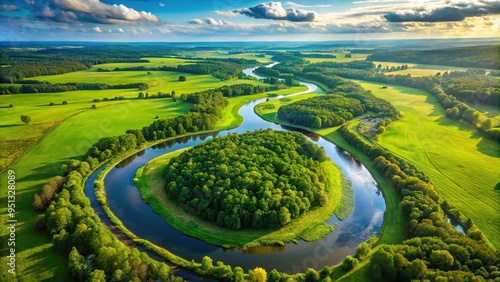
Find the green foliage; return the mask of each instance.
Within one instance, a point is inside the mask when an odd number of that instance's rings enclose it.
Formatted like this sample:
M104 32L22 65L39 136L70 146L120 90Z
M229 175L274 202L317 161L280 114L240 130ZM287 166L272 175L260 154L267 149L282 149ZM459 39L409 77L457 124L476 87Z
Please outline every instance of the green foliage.
M187 80L186 76L179 76L179 81L186 81Z
M340 95L328 95L315 97L282 106L278 111L278 116L279 118L292 123L315 128L330 127L344 123L344 122L364 113L365 109L359 100L351 98L347 98Z
M165 173L167 185L165 189L169 196L188 211L216 224L232 229L251 228L273 228L286 225L290 220L296 218L316 206L323 206L326 202L323 196L326 178L325 172L320 163L328 159L323 149L310 142L302 134L287 132L275 132L270 130L238 135L234 134L214 139L193 148L172 159Z
M353 257L349 255L344 259L344 260L341 266L344 271L349 271L353 269L359 262L359 260L358 259Z
M424 50L382 51L378 51L371 55L366 59L369 61L407 62L409 62L436 65L442 65L466 67L473 67L495 69L499 69L498 55L499 49L498 45L494 46L475 46L455 48L430 50Z
M257 268L253 269L253 277L252 281L259 282L266 282L267 280L267 274L266 270L260 267L255 267Z
M20 120L21 118L21 121L27 125L31 122L31 117L26 115L21 115Z

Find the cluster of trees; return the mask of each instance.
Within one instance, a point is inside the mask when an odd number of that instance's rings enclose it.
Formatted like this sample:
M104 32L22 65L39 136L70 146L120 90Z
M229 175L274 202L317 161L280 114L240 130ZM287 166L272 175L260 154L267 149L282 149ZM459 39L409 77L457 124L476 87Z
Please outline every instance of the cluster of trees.
M56 248L69 256L68 267L72 278L76 281L152 281L158 280L165 281L179 281L173 275L167 265L154 260L144 253L140 253L137 249L127 247L122 243L100 223L100 219L95 215L88 199L84 193L84 179L90 172L87 167L81 168L86 162L80 162L74 167L69 168L69 173L63 179L62 190L54 196L48 207L42 206L38 210L46 208L43 218L37 224L37 229L42 230L47 229L53 239L53 243ZM50 182L44 187L44 191L40 197L44 197L45 188L51 186Z
M300 75L304 78L320 82L330 88L328 93L335 94L339 94L349 98L353 98L359 100L364 105L365 109L377 113L381 116L389 116L396 120L399 116L399 112L387 101L376 97L371 91L367 91L358 84L338 76L332 73L332 71L337 69L325 68L321 68L319 72L305 72Z
M83 90L95 90L118 89L125 89L136 88L142 90L148 89L149 85L146 83L135 83L123 84L111 85L103 83L75 83L75 82L60 84L53 84L46 82L42 82L30 80L31 81L17 81L23 84L14 84L10 85L0 86L0 95L9 94L37 93L61 92Z
M114 71L174 71L195 74L210 74L222 80L228 80L237 77L239 73L243 70L243 68L255 61L255 65L259 63L255 60L237 59L232 59L216 60L210 59L209 61L205 61L189 64L174 66L148 67L143 66L115 68Z
M492 46L476 46L455 48L432 50L417 50L387 51L382 51L378 50L367 58L368 61L410 62L417 63L437 65L446 65L464 67L471 67L495 69L500 69L500 64L498 60L498 54L500 51L500 45L494 45Z
M405 86L423 90L435 96L440 105L446 110L446 115L453 119L459 120L461 119L471 124L491 137L495 140L500 141L500 128L495 125L494 121L470 106L460 101L454 96L446 94L441 88L441 76L417 77L411 77L411 75L384 75L371 71L351 69L330 69L329 71L336 75L347 78L367 80L388 84L392 84Z
M177 157L171 160L165 172L166 190L170 198L191 213L220 226L232 229L253 228L274 228L285 225L295 218L315 207L324 205L328 200L325 190L326 173L320 163L328 159L323 149L310 142L300 133L266 130L242 134L233 134L223 137L215 138L184 152Z
M348 98L341 95L328 95L326 96L321 96L299 101L280 107L277 114L279 118L295 124L316 128L320 128L336 126L364 113L365 112L365 108L358 99Z
M500 105L500 79L483 75L479 75L472 72L450 72L452 73L445 72L442 77L441 84L445 93L454 96L459 100L471 104L482 104L496 106Z
M378 64L376 69L382 72L392 72L397 71L404 70L408 69L408 65L407 64L399 66L396 67L392 66L391 67L387 66L384 68L383 69L382 64Z
M369 61L365 61L359 60L360 61L342 62L322 62L314 64L311 65L305 68L304 69L305 72L317 72L322 70L317 68L340 68L361 69L369 70L375 68L375 64L373 62Z
M310 58L336 58L336 56L331 54L325 53L304 53L297 51L288 51L287 53L293 54L293 55L297 57Z
M371 157L377 170L387 178L400 197L400 207L407 222L406 231L409 239L398 245L382 246L372 257L370 269L376 279L384 279L388 281L407 281L425 279L440 281L450 279L459 281L493 279L500 277L500 256L487 246L481 233L469 221L467 236L463 236L448 223L442 207L443 202L428 178L410 164L377 145L367 144L344 126L339 131L344 139L361 151Z
M235 84L237 85L225 86L215 89L222 93L224 97L234 97L238 96L255 94L260 93L279 90L284 87L281 85L269 85L271 86L264 85L242 84Z

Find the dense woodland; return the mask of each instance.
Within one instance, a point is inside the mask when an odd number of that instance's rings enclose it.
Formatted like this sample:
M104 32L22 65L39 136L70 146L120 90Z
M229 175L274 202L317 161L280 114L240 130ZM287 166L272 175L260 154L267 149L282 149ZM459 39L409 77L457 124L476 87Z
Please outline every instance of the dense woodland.
M236 134L215 138L184 152L177 157L171 160L165 172L166 185L165 190L170 198L189 212L217 225L231 229L256 228L276 228L285 225L295 218L315 207L324 205L328 200L325 190L326 174L321 164L327 158L323 149L310 142L300 133L266 130L252 133Z
M316 128L322 128L336 126L364 113L365 112L365 108L358 99L348 98L341 95L329 95L325 96L315 97L300 101L280 107L278 111L278 117L284 120L296 124Z
M374 54L368 56L367 60L374 61L402 62L409 63L418 63L436 65L443 65L463 67L469 68L472 67L494 69L499 69L500 67L499 57L500 47L498 44L493 46L479 46L455 48L432 50L412 50L396 51L388 49L386 50L376 50Z
M441 84L442 88L446 94L454 96L459 100L473 106L476 104L490 105L500 107L500 79L470 72L455 72L447 73L447 72L442 75Z

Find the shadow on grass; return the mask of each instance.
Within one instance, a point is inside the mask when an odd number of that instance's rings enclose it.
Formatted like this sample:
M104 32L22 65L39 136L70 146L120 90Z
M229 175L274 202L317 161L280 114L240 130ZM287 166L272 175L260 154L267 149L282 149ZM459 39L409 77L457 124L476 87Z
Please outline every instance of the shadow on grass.
M494 188L495 191L500 192L500 181L499 184L498 182Z
M8 128L21 126L25 126L25 124L7 124L5 125L0 125L0 128Z
M48 163L44 165L41 165L34 169L33 169L29 175L21 176L23 177L18 178L18 181L35 181L43 179L48 179L53 177L59 175L61 168L62 163L58 162L54 162L56 163Z
M493 140L488 136L484 133L479 131L480 130L476 130L472 136L473 139L481 138L479 142L476 147L477 147L478 151L489 156L497 158L500 158L500 149L497 142Z

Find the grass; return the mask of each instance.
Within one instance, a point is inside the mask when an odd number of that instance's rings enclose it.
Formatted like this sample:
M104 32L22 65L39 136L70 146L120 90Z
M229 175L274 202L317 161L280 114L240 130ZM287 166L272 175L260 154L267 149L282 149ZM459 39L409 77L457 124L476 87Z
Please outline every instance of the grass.
M325 224L341 203L343 189L340 170L330 161L324 162L323 166L329 176L328 183L326 183L327 194L330 200L325 206L313 210L292 221L281 229L233 230L225 229L197 217L186 212L169 199L164 190L165 184L163 173L171 158L179 155L183 151L177 151L159 157L149 162L137 171L135 181L144 201L170 225L183 233L203 240L211 244L226 247L248 247L262 245L282 245L288 242L301 239L312 241L323 237L332 231L333 227Z
M121 90L77 91L72 92L5 95L0 95L0 105L14 104L14 108L0 108L1 119L0 124L0 164L3 169L7 168L16 171L17 179L16 219L19 223L16 230L16 240L23 243L16 248L17 268L17 277L25 281L70 281L67 268L67 256L52 248L51 235L34 231L35 222L38 216L31 206L34 193L40 192L41 188L49 179L58 174L61 163L69 159L78 157L85 153L89 146L102 137L122 134L128 129L137 129L151 124L157 114L161 118L173 117L186 113L192 104L182 102L179 98L175 103L170 99L155 99L141 100L135 99L139 91L135 89ZM261 84L261 82L245 80L220 81L210 76L188 76L188 81L184 83L170 84L177 86L161 91L169 92L174 89L178 95L220 87L224 85L243 83ZM7 244L2 244L0 251L0 270L6 273L8 248ZM111 98L116 96L125 96L125 100L94 103L93 99ZM24 125L20 120L20 115L28 115L32 117L30 125ZM1 220L6 222L7 218L6 204L0 207ZM77 76L73 73L50 77L63 82L68 75ZM7 192L3 189L0 193L0 201L7 203ZM120 79L114 78L116 83L128 83L126 76ZM5 228L0 231L2 242L8 234ZM6 181L7 175L5 170L0 176L1 181ZM94 72L76 72L83 77ZM91 110L91 104L97 104L97 109ZM68 105L62 105L62 101L68 101ZM48 106L50 102L55 102L55 106ZM146 76L145 72L140 72L140 76ZM150 89L148 93L157 94Z
M405 75L409 74L413 77L417 77L432 76L436 75L438 73L443 73L443 70L431 69L420 69L417 68L413 69L409 69L391 72L385 72L384 75Z
M297 96L289 97L290 100L285 102L277 100L273 100L256 105L255 111L258 115L267 120L304 129L322 136L327 140L335 144L341 148L347 151L359 160L368 170L374 178L383 194L386 205L386 210L384 214L384 222L379 234L381 244L392 244L401 243L404 238L404 230L405 222L402 214L399 208L399 197L390 185L390 183L384 176L380 174L372 164L371 159L345 141L337 131L339 127L335 127L320 129L314 129L302 126L294 125L277 118L276 113L281 105L309 98L308 96L312 97L319 94L307 94ZM356 132L356 123L352 122L349 127L351 131ZM274 105L274 107L270 107L267 105ZM363 117L358 117L358 120Z
M351 54L351 58L345 58L345 54L348 52L301 52L305 54L311 53L316 54L316 53L325 54L329 54L334 55L337 57L335 58L305 58L303 59L308 60L312 63L327 62L338 62L336 63L344 62L348 62L355 61L364 60L367 58L368 54Z
M237 58L251 60L256 60L260 62L261 63L268 63L272 61L271 58L273 56L267 55L263 58L258 57L256 56L264 53L260 52L243 52L236 54L228 54L228 52L224 51L200 51L193 53L191 52L187 54L186 55L190 57L203 58L218 58L222 59L233 58Z
M249 102L256 99L268 97L271 93L267 92L265 93L235 97L228 99L228 104L224 110L221 118L216 125L216 129L219 130L233 128L239 125L243 122L243 118L237 113L240 107ZM273 94L282 95L290 94L302 91L308 89L304 86L299 86L281 90L272 91Z
M382 84L360 81L355 81L362 85L365 89L370 90L378 97L388 100L403 114L403 118L387 127L387 133L378 136L379 143L386 148L404 158L415 165L429 176L441 196L473 220L493 246L498 249L500 244L500 194L494 189L500 181L500 151L497 143L489 139L483 134L464 123L446 118L443 110L434 97L429 94L419 90L400 86L389 86L387 90L381 88Z
M140 59L144 60L148 60L150 62L142 62L132 63L128 62L124 63L112 63L95 65L88 71L95 71L99 68L105 69L112 70L116 68L124 68L144 66L144 67L153 68L166 66L170 67L174 67L179 65L192 64L196 62L196 61L188 59L182 58L158 58L146 57Z
M50 234L35 232L34 227L38 214L31 208L34 193L40 192L41 188L50 178L59 173L60 164L65 160L83 155L88 147L102 137L123 134L126 129L140 128L151 123L153 118L151 111L155 109L160 112L162 117L172 117L188 112L190 104L178 102L174 104L166 99L165 100L143 101L146 103L117 103L108 107L82 111L75 115L71 115L55 126L51 131L35 144L14 164L8 167L16 172L17 181L16 190L16 218L19 223L16 233L16 241L20 243L16 249L16 256L18 263L17 275L25 281L39 281L43 280L60 281L70 281L67 270L67 257L52 247ZM7 245L2 243L0 261L3 268L6 264ZM38 124L34 121L29 126L19 125L23 129L30 130L44 125L44 123ZM7 218L6 205L2 205L0 209L1 218L5 223ZM0 197L2 202L7 203L7 195L6 190L2 190ZM12 127L9 131L18 138L22 137L23 132L18 132ZM4 239L7 234L7 229L2 229L0 234ZM44 118L50 121L50 111L46 110ZM44 95L33 95L32 101L38 97L42 99ZM5 171L0 177L3 181L7 179ZM68 114L67 110L63 110L59 115ZM18 113L13 115L18 118ZM19 95L11 95L15 98Z

